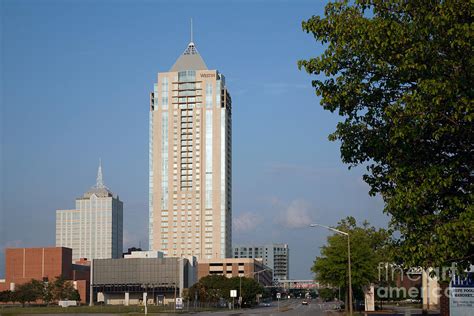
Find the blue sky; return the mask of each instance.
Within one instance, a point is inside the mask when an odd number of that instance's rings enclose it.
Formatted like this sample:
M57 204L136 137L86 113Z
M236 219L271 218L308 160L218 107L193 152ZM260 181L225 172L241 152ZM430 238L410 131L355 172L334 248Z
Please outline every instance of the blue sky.
M24 1L0 0L1 28L1 113L1 159L0 276L3 271L3 248L7 246L54 246L55 210L73 208L75 199L95 183L98 160L102 158L105 184L124 201L124 247L147 245L148 149L148 122L149 96L158 71L168 71L190 41L189 20L194 20L194 41L207 66L224 74L233 100L233 244L282 242L290 244L290 278L311 279L310 267L329 233L323 230L306 228L311 221L334 226L340 218L350 215L383 227L389 219L382 213L383 204L380 198L369 198L367 185L361 180L362 168L349 170L341 163L338 144L326 139L334 129L339 117L322 109L311 85L311 76L297 69L297 60L321 54L323 48L301 29L301 20L324 13L324 3L317 1L141 1Z

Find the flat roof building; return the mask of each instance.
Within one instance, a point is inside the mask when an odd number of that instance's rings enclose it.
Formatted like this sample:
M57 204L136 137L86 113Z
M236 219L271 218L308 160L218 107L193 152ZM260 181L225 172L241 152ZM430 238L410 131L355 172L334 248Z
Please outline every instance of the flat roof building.
M254 279L264 286L268 286L272 285L272 270L267 266L263 264L261 260L249 258L226 258L222 259L201 260L198 264L198 280L208 275L222 275L229 278L234 277L245 277Z
M274 281L283 280L289 280L289 249L288 244L282 244L274 243L276 244L258 245L247 245L235 246L233 250L233 258L261 258L264 264L270 267L273 271L273 277Z
M224 76L216 70L209 70L191 40L186 49L168 72L160 72L150 97L149 164L149 250L162 250L168 256L195 256L200 259L232 257L231 232L232 197L231 183L232 179L231 158L231 133L232 115L231 98L226 86Z
M102 168L100 163L98 170L97 180L96 185L86 192L83 196L76 199L76 208L73 210L56 210L56 246L61 247L67 247L73 249L73 260L77 260L80 258L94 259L103 258L119 258L122 256L123 240L123 202L108 189L103 183Z
M147 302L150 304L156 304L161 305L171 302L176 297L181 296L183 289L191 287L197 281L197 263L195 257L189 258L156 257L136 258L110 259L95 259L92 263L92 278L91 282L92 292L91 302L103 302L106 304L113 304L134 305L143 303L144 293L147 293Z

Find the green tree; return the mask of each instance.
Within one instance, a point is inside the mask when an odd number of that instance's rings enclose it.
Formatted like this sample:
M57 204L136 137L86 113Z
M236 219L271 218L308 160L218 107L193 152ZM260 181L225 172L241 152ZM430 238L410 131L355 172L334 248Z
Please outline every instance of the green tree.
M204 302L212 302L214 303L219 301L219 299L225 296L225 290L228 286L228 278L220 275L209 275L202 278L195 284L189 289L189 299L194 300L197 292L197 297L199 301Z
M230 299L229 294L230 296L230 289L238 290L242 289L242 293L238 293L239 296L242 296L243 303L249 304L250 305L256 303L256 294L264 294L264 289L255 279L246 277L238 278L240 277L234 277L230 279L229 278L230 284L226 299Z
M80 301L80 295L71 282L59 277L54 281L49 283L33 279L30 282L19 285L14 292L6 291L0 292L0 302L20 302L23 306L27 303L33 302L38 300L42 300L47 304L54 300L73 300Z
M13 292L9 290L5 290L0 292L0 302L5 303L13 302L14 300Z
M79 290L73 289L71 293L68 297L69 300L79 301L81 300L80 293L77 291Z
M256 294L264 294L264 289L258 282L251 278L241 277L243 278L236 277L230 278L220 275L209 275L202 278L189 289L187 298L190 300L194 300L197 295L198 300L202 302L217 302L222 298L227 300L231 300L230 294L230 290L235 290L239 291L242 287L242 293L243 301L251 304L256 301Z
M329 288L322 288L318 290L319 297L324 301L330 301L337 297L336 290Z
M39 299L41 299L41 293L38 289L37 284L32 282L28 282L17 286L14 292L13 293L13 301L21 303L23 307L24 307L26 303L34 302L35 301Z
M35 280L37 279L33 279L29 282L30 284L30 288L37 300L41 299L44 300L45 288L45 284L43 281Z
M341 160L351 166L364 165L368 168L364 179L370 186L370 195L380 194L385 202L384 211L391 215L391 227L397 231L397 242L402 261L406 266L441 267L456 262L463 269L474 263L474 241L473 168L474 162L473 95L472 4L469 0L435 1L355 0L327 4L324 17L314 16L301 24L303 29L324 45L325 51L318 57L299 61L297 67L317 76L312 83L324 109L338 113L343 118L329 139L341 141Z
M45 284L44 289L43 300L48 306L54 299L53 290L53 286L54 284L50 282L49 282Z
M74 287L71 281L65 280L65 279L61 277L57 277L51 284L49 290L51 294L50 294L53 300L80 300L79 294L75 288L74 290Z
M379 277L378 268L379 262L383 261L390 260L389 251L389 246L390 242L389 233L384 229L377 229L374 227L370 227L368 222L364 222L361 226L357 226L356 221L352 216L340 221L336 229L349 233L350 237L351 255L351 275L353 292L355 297L362 298L363 288L378 281ZM348 253L347 236L338 234L327 237L327 244L321 248L321 256L316 258L313 265L312 270L320 284L343 288L346 293L348 278Z
M208 299L207 294L205 288L202 284L202 283L196 282L192 287L191 286L187 292L187 299L190 301L195 301L195 300L204 302L209 300Z

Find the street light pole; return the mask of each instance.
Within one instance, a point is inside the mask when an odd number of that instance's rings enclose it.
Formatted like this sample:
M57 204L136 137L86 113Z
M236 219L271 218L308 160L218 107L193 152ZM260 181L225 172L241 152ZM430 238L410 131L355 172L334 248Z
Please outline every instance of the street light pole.
M324 225L318 224L311 224L310 227L322 227L335 232L339 234L343 235L347 237L348 247L348 283L349 309L349 315L352 316L353 312L352 293L351 271L351 264L350 243L350 238L349 233L341 231L335 228Z
M243 308L242 307L243 298L242 293L242 276L239 275L239 309Z
M240 282L239 289L240 287L239 293L240 298L241 296L240 305L240 309L243 302L242 287L242 277L245 277L245 273L243 273L241 277L241 275L239 275L239 284ZM259 283L259 274L265 271L271 270L267 268L257 271L248 273L251 275L257 274L258 280L258 285Z
M174 311L176 314L176 304L177 292L176 294L177 290L176 281L175 279L174 286Z
M351 316L353 312L352 297L352 291L351 272L351 264L350 245L350 238L349 234L347 234L348 248L348 264L349 282L349 312Z
M175 279L174 286L174 311L176 314L176 308L177 290L177 286L176 284L177 280L180 281L179 278L181 268L179 264L179 262L183 260L183 258L178 258L177 261L177 267L176 271L178 272L176 274L177 278ZM180 286L180 293L181 291L181 284Z

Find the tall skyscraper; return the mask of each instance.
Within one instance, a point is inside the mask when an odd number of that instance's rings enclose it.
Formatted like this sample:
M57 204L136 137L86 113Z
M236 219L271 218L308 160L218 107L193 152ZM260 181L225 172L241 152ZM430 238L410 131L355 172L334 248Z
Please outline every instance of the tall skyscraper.
M168 72L160 72L150 99L149 172L149 250L160 250L169 256L181 256L190 255L206 259L231 257L231 98L226 88L224 76L216 70L209 70L191 40L184 52L177 60Z
M289 249L288 244L269 244L267 245L262 245L258 246L252 245L243 245L234 247L234 258L263 258L263 263L269 267L273 270L273 276L274 280L289 280Z
M94 259L119 258L122 256L123 241L123 202L116 196L104 185L102 173L102 167L99 163L96 185L89 190L83 196L76 199L76 209L72 210L56 210L56 246L72 248L73 252L72 256L74 261L80 258Z

